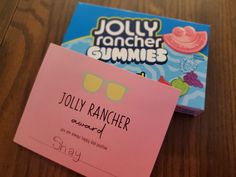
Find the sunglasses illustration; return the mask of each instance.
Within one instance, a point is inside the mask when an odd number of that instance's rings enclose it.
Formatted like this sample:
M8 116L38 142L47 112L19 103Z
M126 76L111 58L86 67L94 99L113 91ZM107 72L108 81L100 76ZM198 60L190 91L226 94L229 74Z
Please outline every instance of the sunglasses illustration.
M86 91L93 93L97 92L102 86L102 85L106 84L106 94L107 98L108 98L113 101L118 101L122 100L124 96L127 91L127 88L120 84L112 81L107 81L98 76L94 74L85 74L83 82L83 86Z

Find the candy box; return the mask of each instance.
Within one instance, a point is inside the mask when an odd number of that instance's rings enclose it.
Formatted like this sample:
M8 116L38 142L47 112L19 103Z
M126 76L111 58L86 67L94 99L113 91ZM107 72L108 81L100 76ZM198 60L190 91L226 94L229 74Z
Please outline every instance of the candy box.
M161 82L181 90L181 94L175 111L193 115L198 115L205 109L205 98L209 42L208 41L210 31L210 27L206 25L153 15L111 8L83 3L79 3L75 11L69 26L63 40L62 46L68 48L97 59L148 78L154 80ZM156 94L154 93L143 93L146 94Z

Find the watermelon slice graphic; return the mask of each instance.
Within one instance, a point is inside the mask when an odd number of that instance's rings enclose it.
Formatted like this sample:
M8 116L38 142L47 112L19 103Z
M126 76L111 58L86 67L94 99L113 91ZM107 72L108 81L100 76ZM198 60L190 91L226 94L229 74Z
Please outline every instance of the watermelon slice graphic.
M172 30L172 33L163 35L163 38L166 44L173 49L178 52L188 54L195 53L200 51L206 46L208 38L207 36L207 32L203 31L197 32L196 31L193 27L189 26L187 26L183 28L181 27L177 27Z

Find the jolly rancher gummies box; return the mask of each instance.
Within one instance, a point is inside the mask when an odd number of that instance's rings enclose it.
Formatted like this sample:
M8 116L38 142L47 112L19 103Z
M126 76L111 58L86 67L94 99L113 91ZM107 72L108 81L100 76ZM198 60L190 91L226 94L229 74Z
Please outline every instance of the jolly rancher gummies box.
M208 25L201 24L147 14L87 4L83 3L79 3L75 11L69 26L63 40L62 46L76 51L86 55L140 75L147 78L161 82L181 90L181 94L175 111L193 115L197 115L203 111L205 106L205 98L208 55L208 40L210 29ZM154 93L145 93L145 90L143 94L156 94Z

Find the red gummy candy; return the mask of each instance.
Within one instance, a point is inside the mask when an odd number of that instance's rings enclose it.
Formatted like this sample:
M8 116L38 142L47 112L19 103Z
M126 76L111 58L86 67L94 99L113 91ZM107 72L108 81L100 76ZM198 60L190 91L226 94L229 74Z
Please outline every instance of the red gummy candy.
M162 83L170 86L171 84L167 81L166 81L162 75L161 75L159 79L159 83L160 81Z
M200 51L204 48L207 43L208 38L207 36L207 32L204 31L196 32L194 28L190 26L187 26L183 28L181 27L177 27L172 30L172 33L163 35L163 38L166 44L173 49L178 52L184 53L187 54L195 53Z

